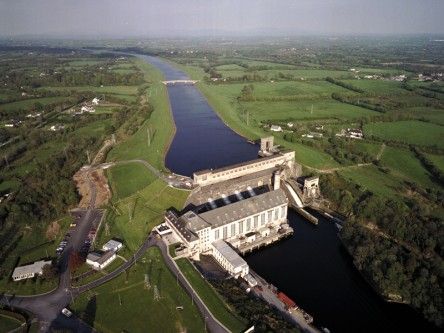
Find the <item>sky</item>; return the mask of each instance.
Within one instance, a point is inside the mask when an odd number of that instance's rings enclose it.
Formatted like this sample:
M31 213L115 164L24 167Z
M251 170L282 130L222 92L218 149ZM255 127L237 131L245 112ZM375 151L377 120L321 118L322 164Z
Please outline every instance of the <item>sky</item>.
M444 0L208 0L0 0L0 36L42 35L46 36L137 37L212 35L250 35L357 34L391 34L444 33Z

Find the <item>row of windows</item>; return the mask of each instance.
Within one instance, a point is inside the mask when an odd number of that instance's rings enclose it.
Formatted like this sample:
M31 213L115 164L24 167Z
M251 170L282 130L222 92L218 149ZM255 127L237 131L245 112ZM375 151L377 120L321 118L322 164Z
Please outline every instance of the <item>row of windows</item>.
M280 161L277 161L273 159L274 160L269 160L264 162L260 162L240 168L229 171L224 172L222 173L218 173L213 175L213 178L216 178L239 172L242 171L244 171L248 169L255 168L259 166L263 166L272 163L277 163ZM204 181L206 179L205 177Z
M219 228L215 230L215 241L221 238L224 239L249 232L263 226L268 222L276 221L280 218L285 218L287 211L287 206L281 206L263 213L253 216L253 218L247 218L246 220L235 222L229 225L223 226L222 229ZM238 226L237 228L238 232L236 234L236 225Z

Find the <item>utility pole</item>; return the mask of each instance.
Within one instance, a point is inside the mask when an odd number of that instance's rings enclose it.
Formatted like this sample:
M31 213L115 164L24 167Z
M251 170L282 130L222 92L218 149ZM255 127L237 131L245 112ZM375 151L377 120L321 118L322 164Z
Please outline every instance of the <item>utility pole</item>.
M147 134L148 146L150 146L151 142L151 138L150 129L151 128L147 127Z
M86 152L88 161L88 164L91 164L90 158L90 154L88 149Z

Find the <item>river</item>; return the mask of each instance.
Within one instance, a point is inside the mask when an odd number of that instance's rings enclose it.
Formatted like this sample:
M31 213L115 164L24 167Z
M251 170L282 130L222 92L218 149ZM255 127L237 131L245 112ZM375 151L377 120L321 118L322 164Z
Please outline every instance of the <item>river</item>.
M249 255L246 259L251 268L288 295L301 307L314 316L316 326L329 328L331 332L383 332L392 331L415 332L427 332L438 331L411 308L405 305L386 303L378 296L362 277L353 265L352 260L341 244L335 224L319 215L319 226L314 226L290 210L288 219L295 231L294 235L288 239ZM256 158L258 149L258 145L252 145L225 125L212 109L202 94L195 86L187 85L168 86L169 99L177 130L166 157L166 166L175 173L191 176L194 171L225 166ZM188 75L158 58L147 56L139 56L163 72L166 80L186 79Z

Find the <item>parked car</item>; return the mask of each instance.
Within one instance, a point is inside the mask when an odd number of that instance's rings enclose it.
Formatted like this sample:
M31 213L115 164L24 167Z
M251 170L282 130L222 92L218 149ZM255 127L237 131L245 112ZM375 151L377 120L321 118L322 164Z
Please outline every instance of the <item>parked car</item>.
M61 312L67 317L71 317L72 316L72 312L66 308L63 308Z

